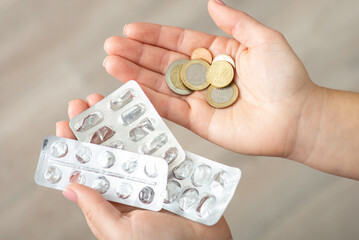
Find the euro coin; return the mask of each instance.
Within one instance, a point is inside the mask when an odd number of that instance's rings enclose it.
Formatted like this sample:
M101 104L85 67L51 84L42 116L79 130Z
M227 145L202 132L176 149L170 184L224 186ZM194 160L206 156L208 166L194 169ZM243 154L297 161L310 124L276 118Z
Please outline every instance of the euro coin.
M220 61L225 61L229 62L232 66L234 68L235 68L235 64L233 58L230 56L226 54L221 54L217 56L213 59L212 64L215 62Z
M229 63L225 61L218 61L213 63L210 67L207 72L207 78L209 83L215 87L220 88L224 87L230 84L232 81L234 77L234 70L230 63Z
M198 48L194 50L191 55L191 59L201 59L205 61L210 64L211 64L212 60L212 56L211 52L207 49L203 48Z
M202 90L208 87L210 83L207 80L207 71L210 66L208 63L203 60L197 59L193 59L195 60L190 60L186 63L183 66L181 70L181 78L183 82L184 85L188 88L192 90Z
M192 93L192 91L187 88L183 83L181 79L181 70L183 66L189 60L181 59L173 62L167 69L165 75L166 82L169 88L174 92L181 95L188 95Z
M238 89L234 82L229 85L229 86L222 88L217 88L211 85L207 90L206 98L208 103L212 106L216 108L223 108L227 107L231 105L237 100L238 96Z

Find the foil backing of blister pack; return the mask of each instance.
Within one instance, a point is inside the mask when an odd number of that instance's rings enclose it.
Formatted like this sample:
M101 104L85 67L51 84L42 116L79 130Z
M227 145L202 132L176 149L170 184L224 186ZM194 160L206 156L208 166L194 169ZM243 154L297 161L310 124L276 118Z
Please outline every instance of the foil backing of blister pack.
M70 121L70 127L79 141L89 142L103 145L154 156L160 157L166 160L169 165L169 170L184 160L185 156L184 151L155 109L136 81L130 81L90 108L79 114Z
M171 212L200 223L208 225L214 225L220 219L232 198L234 194L241 177L241 173L240 169L224 165L186 151L186 159L172 170L169 174L166 192L166 196L164 200L163 208Z
M168 165L166 161L160 158L126 151L98 145L53 136L49 136L44 140L38 164L35 175L35 182L42 186L62 190L70 183L79 183L95 189L108 200L154 211L158 211L162 208L167 181Z

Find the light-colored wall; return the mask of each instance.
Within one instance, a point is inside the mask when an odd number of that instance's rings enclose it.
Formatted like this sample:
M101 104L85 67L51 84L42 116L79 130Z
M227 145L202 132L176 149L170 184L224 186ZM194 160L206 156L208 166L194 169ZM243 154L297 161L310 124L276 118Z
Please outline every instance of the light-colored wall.
M119 81L108 75L102 67L104 57L103 42L110 35L121 35L123 24L135 21L153 22L198 30L214 34L224 34L215 25L208 15L205 0L183 0L179 1L161 0L114 0L102 1L94 0L60 1L54 0L40 1L0 0L0 154L0 239L93 239L80 210L73 204L63 198L61 192L36 186L33 179L42 140L46 135L53 135L56 121L67 119L66 109L68 101L75 98L84 98L95 91L105 96L121 85ZM297 163L281 159L238 155L213 145L177 125L167 122L174 134L185 149L223 163L242 168L243 178L225 215L231 227L235 239L257 240L268 239L359 239L359 182L324 174ZM355 0L240 0L226 0L227 5L244 10L262 22L282 32L304 63L314 81L323 86L359 92L359 1Z

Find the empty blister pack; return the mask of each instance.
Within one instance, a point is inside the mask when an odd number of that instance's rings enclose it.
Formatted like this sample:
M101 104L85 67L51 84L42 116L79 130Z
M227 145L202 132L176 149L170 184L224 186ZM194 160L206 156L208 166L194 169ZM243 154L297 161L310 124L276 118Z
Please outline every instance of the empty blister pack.
M93 106L75 117L70 122L70 127L79 141L94 143L149 155L160 157L166 160L169 165L169 169L183 161L185 157L184 151L157 112L147 97L138 84L134 81L130 81Z
M168 165L165 160L159 158L112 148L53 136L49 136L44 140L38 164L35 175L35 182L42 186L63 190L69 183L79 183L94 188L108 200L155 211L159 211L162 207L163 203L167 180Z
M186 218L208 225L213 225L220 219L232 198L241 177L241 173L240 169L231 167L212 161L189 152L186 152L186 159L172 170L169 174L165 198L163 208Z

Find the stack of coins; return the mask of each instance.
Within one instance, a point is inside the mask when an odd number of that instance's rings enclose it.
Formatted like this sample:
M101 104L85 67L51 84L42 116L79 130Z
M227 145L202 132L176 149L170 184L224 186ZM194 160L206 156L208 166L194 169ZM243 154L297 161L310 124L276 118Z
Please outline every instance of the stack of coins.
M173 62L166 71L165 76L167 84L172 91L181 95L188 95L195 91L207 89L206 99L210 105L216 108L224 108L233 104L238 97L238 89L233 81L235 72L235 64L233 59L229 55L225 54L218 55L212 61L212 54L208 49L202 48L196 48L191 55L191 60L180 59Z

